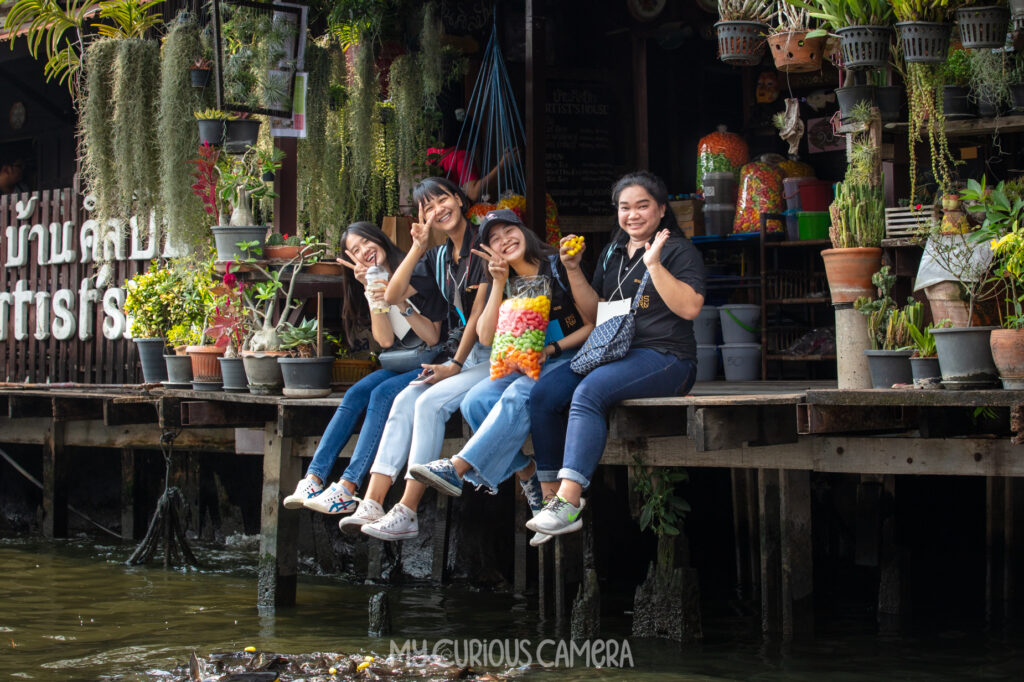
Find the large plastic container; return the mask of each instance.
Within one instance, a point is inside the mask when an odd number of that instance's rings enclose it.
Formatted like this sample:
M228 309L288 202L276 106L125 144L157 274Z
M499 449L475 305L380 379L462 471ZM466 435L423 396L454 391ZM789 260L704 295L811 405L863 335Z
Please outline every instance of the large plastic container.
M693 321L694 334L698 345L714 345L716 342L717 331L719 323L719 310L716 306L710 305L704 305L701 310L697 318Z
M761 359L761 345L754 343L742 343L738 344L724 344L719 347L722 354L725 380L730 382L743 381L754 381L760 379Z
M735 173L723 171L705 173L702 183L705 201L709 203L728 204L735 204L738 196L738 185Z
M705 203L703 210L705 219L705 235L725 236L731 233L735 216L736 208L734 204L723 204Z
M802 176L804 177L787 177L783 179L783 196L786 202L786 208L798 211L802 210L799 189L800 184L804 182L814 181L815 177Z
M824 180L805 180L798 184L800 199L800 209L804 211L819 212L828 210L833 198L833 185L830 181Z
M830 214L827 212L812 212L804 211L797 214L799 237L802 240L817 240L829 238L829 229L831 222Z
M719 354L717 345L706 345L698 344L697 349L697 364L696 381L712 381L718 376L718 362Z
M761 310L759 305L753 304L730 304L719 307L723 344L748 344L757 343L759 334L759 326Z

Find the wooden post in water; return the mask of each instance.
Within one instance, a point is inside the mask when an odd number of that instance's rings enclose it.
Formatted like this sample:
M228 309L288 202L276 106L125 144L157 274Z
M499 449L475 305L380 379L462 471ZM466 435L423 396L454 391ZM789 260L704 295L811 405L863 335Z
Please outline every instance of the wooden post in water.
M261 537L258 564L258 606L267 610L282 606L294 606L296 598L296 572L297 560L298 510L286 510L282 504L283 498L296 486L301 474L301 459L291 455L292 439L278 436L275 421L265 425L264 454L264 469L261 511Z
M68 457L65 446L65 421L52 420L44 438L43 457L43 535L48 538L61 538L68 536Z
M760 537L761 541L760 558L762 619L762 632L768 636L781 633L781 615L780 611L781 593L781 583L780 510L779 469L759 469L758 474L758 490L760 521Z
M783 470L780 476L782 599L782 631L785 638L813 633L813 560L810 482L810 472L806 470Z
M524 524L530 517L530 510L529 505L520 485L516 485L514 495L514 593L520 595L526 593L527 583L527 565L528 543L529 536Z
M432 567L431 579L436 585L444 582L447 568L448 548L448 535L450 515L449 496L438 493L436 497L436 514L432 540Z
M122 448L121 453L121 538L130 541L138 540L139 530L136 526L136 505L138 493L137 478L137 457L134 448Z

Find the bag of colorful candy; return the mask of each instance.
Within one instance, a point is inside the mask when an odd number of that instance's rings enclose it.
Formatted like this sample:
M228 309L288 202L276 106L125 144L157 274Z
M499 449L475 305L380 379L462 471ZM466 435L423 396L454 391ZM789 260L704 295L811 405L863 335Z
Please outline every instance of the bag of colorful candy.
M551 283L547 276L517 277L510 282L510 295L501 303L495 335L492 343L490 376L492 380L506 376L513 372L520 372L536 380L540 373L551 302Z

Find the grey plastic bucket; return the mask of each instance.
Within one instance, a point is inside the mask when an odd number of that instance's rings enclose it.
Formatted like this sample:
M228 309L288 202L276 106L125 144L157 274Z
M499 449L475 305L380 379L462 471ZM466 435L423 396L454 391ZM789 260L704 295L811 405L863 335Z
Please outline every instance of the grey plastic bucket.
M697 349L697 364L696 381L711 381L715 379L718 373L718 349L716 345L710 345L698 344Z
M719 307L723 344L752 344L758 342L759 330L759 325L761 310L759 305L751 304L730 304Z
M761 379L761 345L754 343L740 343L736 344L724 344L718 347L721 351L725 377L726 381L734 382L743 381L753 381Z
M701 310L698 316L693 322L694 333L698 346L703 345L715 345L717 336L717 328L719 324L719 310L717 306L704 305Z

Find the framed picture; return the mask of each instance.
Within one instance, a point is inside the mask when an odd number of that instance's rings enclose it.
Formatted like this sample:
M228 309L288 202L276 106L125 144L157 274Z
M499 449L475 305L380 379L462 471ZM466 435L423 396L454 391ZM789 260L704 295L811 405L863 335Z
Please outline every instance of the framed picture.
M845 150L846 146L845 135L835 136L831 123L828 117L808 119L806 132L808 147L808 152L812 154L833 151Z

